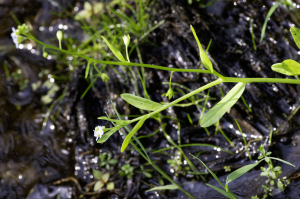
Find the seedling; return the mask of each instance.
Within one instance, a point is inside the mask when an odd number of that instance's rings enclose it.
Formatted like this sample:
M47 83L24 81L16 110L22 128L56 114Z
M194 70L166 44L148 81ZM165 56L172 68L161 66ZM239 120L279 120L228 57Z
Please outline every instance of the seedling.
M96 180L97 178L97 180L94 186L94 191L98 191L103 187L106 185L106 189L109 190L113 190L114 188L114 183L112 182L108 182L110 175L109 173L102 173L102 172L97 170L93 170L93 175Z
M112 159L112 155L110 154L106 155L108 154L105 152L99 155L100 161L100 167L105 167L108 171L110 168L110 167L118 163L118 160L116 159Z
M126 164L122 166L120 172L119 170L119 174L121 177L125 177L126 175L127 179L131 179L134 174L134 168L129 165L131 164Z

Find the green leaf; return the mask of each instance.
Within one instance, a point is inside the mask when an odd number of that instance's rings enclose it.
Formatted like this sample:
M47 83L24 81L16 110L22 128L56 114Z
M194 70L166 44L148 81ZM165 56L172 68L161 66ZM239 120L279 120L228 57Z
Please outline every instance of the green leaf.
M300 73L300 64L294 60L288 59L280 63L279 63L272 65L272 70L279 73L291 76L299 75Z
M300 49L300 29L293 27L291 27L290 30L293 38L298 48Z
M99 181L101 179L102 175L102 173L101 172L97 170L93 170L93 174L94 178L98 179Z
M231 199L236 199L236 197L225 191L212 185L208 184L205 184L208 186L212 188L220 193L225 196Z
M131 132L127 135L123 142L121 149L121 152L123 152L127 147L132 137L141 127L147 118L147 115L144 115L140 120L134 127Z
M91 64L93 60L91 59L89 59L86 69L85 74L85 78L87 78L89 72L90 64Z
M172 184L173 185L167 185L155 187L148 190L146 192L154 191L167 190L173 190L178 189L177 186L176 186Z
M212 63L208 57L206 53L203 49L200 42L192 25L190 25L191 28L194 36L197 42L199 49L200 57L202 62L206 69L210 71L212 74L213 72L213 68Z
M107 186L107 190L113 190L114 188L114 183L112 182L108 182L106 186Z
M144 177L151 178L152 178L152 174L148 172L144 172L142 173L146 176Z
M218 121L237 101L240 97L244 91L245 89L246 84L241 82L237 84L236 84L227 94L225 97L212 108L206 113L200 123L201 127L208 127L212 125Z
M263 159L253 164L247 165L236 170L228 175L226 180L226 184L228 184L232 181L238 178L249 171L250 170L254 168L256 166L262 161L265 159Z
M124 94L121 94L121 98L133 106L137 107L138 108L145 110L154 111L164 106L160 104L144 98L140 97L127 93Z
M192 156L202 163L211 174L218 182L225 190L225 186L223 184L213 172L204 164L201 160L190 153L191 157Z
M103 173L102 180L105 184L108 180L110 176L110 174L109 173L105 173L104 175Z
M98 119L102 119L103 120L114 122L118 125L123 125L124 126L129 124L132 122L129 120L125 120L111 119L104 116L100 117L98 117Z
M110 164L114 164L118 163L118 160L116 159L112 159L108 161L109 163Z
M119 59L119 61L123 62L127 62L124 58L120 51L115 47L111 45L109 41L104 37L102 35L102 37L107 45L115 56Z
M268 158L272 159L283 162L284 163L292 166L294 167L296 166L288 162L278 158L270 157Z
M113 128L107 132L99 139L98 139L97 143L102 143L106 141L107 141L108 138L117 131L119 130L124 126L118 125L120 126L117 126Z
M271 16L275 10L281 3L282 2L278 2L272 6L269 11L266 17L262 28L260 41L261 43L264 37L267 24L268 21Z
M95 185L94 186L94 191L97 191L104 186L104 183L101 181L97 181Z

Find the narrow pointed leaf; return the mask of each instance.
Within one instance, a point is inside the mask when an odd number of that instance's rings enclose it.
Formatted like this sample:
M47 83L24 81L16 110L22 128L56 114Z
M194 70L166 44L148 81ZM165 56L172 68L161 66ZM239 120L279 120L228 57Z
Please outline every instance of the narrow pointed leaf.
M114 122L118 125L123 125L124 126L129 124L132 122L129 120L123 120L111 119L104 116L100 117L97 118L100 119L108 121Z
M265 33L265 32L267 25L267 23L269 19L278 6L282 3L280 2L278 2L272 6L269 11L265 19L265 21L262 28L260 41L261 43L264 37Z
M85 78L87 78L89 72L90 64L92 63L92 59L89 59L86 69L85 74Z
M145 110L154 111L164 106L160 104L147 99L136 96L131 94L125 93L126 94L121 94L121 98L133 106L137 107L138 108Z
M265 159L263 159L253 164L247 165L236 170L228 175L226 180L226 184L228 184L232 181L236 179L249 171L255 167L262 161Z
M293 38L298 48L300 49L300 29L293 27L291 27L290 30Z
M227 93L227 94L225 97L212 108L206 113L201 121L200 125L203 127L207 127L212 125L216 123L237 101L240 97L244 91L245 89L246 84L241 82L237 84Z
M131 132L127 135L123 142L121 149L121 152L123 152L127 147L132 137L141 127L147 118L147 115L144 115L140 120L134 127Z
M225 186L223 184L215 174L204 164L201 160L190 153L191 157L192 156L202 163L205 167L210 173L218 182L225 190Z
M206 53L203 49L200 42L192 25L189 27L191 27L193 34L197 42L199 49L200 57L202 62L206 69L210 71L212 74L213 72L213 68L212 63L208 57Z
M102 143L106 141L107 141L108 138L117 131L121 129L123 126L119 125L121 126L117 126L108 131L109 132L104 133L104 135L99 139L98 139L97 143Z
M273 159L279 161L280 161L291 166L295 167L296 166L288 162L278 158L270 157L268 158Z
M300 73L300 64L294 60L288 59L280 63L279 63L272 65L272 70L279 73L291 76L299 75Z
M115 47L112 45L110 43L106 38L102 36L102 37L107 45L115 56L119 59L119 61L123 62L127 62L124 58L120 51Z
M209 184L205 184L208 186L212 188L220 193L225 196L231 199L235 199L237 198L233 196L229 193L219 188Z
M176 186L172 184L173 185L168 185L155 187L148 190L146 192L154 191L167 190L173 190L178 189L177 186Z

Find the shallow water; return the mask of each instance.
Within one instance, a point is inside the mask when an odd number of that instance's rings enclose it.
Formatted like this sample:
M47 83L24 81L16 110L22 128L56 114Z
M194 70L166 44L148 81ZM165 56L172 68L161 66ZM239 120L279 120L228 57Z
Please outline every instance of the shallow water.
M159 175L153 171L153 178L147 179L140 173L136 173L131 181L120 177L117 172L122 165L130 163L138 172L141 165L145 165L145 161L136 151L119 152L124 137L116 133L105 144L96 144L92 131L96 125L110 125L96 118L104 115L104 111L110 112L112 108L108 103L111 98L122 115L126 114L135 115L141 114L139 110L126 105L119 96L123 92L133 92L134 88L129 79L125 79L126 85L117 81L118 76L109 69L110 83L105 85L100 79L81 101L80 97L89 84L83 79L85 66L78 66L73 73L66 64L43 58L40 51L27 48L16 50L10 38L11 28L16 24L9 13L11 9L21 22L30 22L36 35L41 41L55 36L60 24L69 25L66 33L80 39L82 34L75 22L50 14L63 11L54 1L36 1L26 4L22 1L0 1L1 18L0 44L7 47L0 52L0 65L6 64L10 74L15 73L17 78L6 78L4 67L0 67L0 198L57 198L77 198L90 190L84 186L94 181L91 169L99 169L99 154L106 152L111 153L119 161L111 170L111 180L115 182L116 189L111 192L105 191L100 194L84 195L88 198L187 198L180 191L144 192L150 188L147 184L158 185ZM288 31L291 24L299 24L282 7L275 11L268 23L268 27L263 43L258 42L262 25L267 12L271 5L271 1L257 1L251 3L245 1L229 2L218 2L208 8L200 8L197 3L189 5L184 1L157 1L151 10L153 21L167 20L149 36L150 43L141 43L141 52L144 63L181 68L197 68L199 61L198 48L188 25L193 25L202 44L206 47L211 38L212 42L209 52L216 70L225 76L240 77L284 77L271 70L271 64L288 59L299 59L298 50ZM237 119L248 141L256 137L262 136L263 140L250 145L250 151L254 160L258 157L256 150L261 144L265 144L274 157L281 158L295 165L295 168L281 163L274 163L282 167L283 175L291 179L291 183L283 193L276 193L272 198L299 198L299 185L298 181L299 161L298 143L299 139L299 114L295 115L281 130L279 135L273 136L273 144L269 147L267 143L271 124L274 131L279 128L299 105L299 85L291 85L261 83L248 85L243 96L253 111L248 110L241 100L220 120L220 127L236 146L232 148L221 134L214 135L215 128L208 128L211 135L207 136L205 130L197 125L200 107L192 106L183 109L176 107L162 113L181 120L181 144L194 143L212 144L231 151L233 155L207 147L200 146L183 148L185 154L196 154L200 151L206 151L199 156L223 181L227 175L223 167L229 165L234 169L252 163L242 151L244 146L242 137L234 121ZM260 177L259 167L232 182L228 188L240 198L249 198L254 195L263 195L262 185L267 177ZM152 101L166 101L161 95L169 88L161 83L169 81L170 72L146 69L147 89ZM197 198L225 198L191 175L179 175L175 180L183 184L184 188ZM194 89L216 79L208 74L174 73L172 81ZM72 81L58 80L54 82L60 89L54 93L54 101L45 105L40 100L51 90L45 85L34 91L30 85L39 81L44 82L53 78L49 75L69 74ZM169 145L161 131L151 138L140 139L145 148L158 150ZM175 155L175 149L162 153L150 153L150 157L168 174L173 175L166 161ZM148 120L137 135L150 134L160 127L154 120ZM164 118L167 132L174 141L178 141L176 127L178 123ZM254 31L259 50L254 52L249 27L249 17L254 19ZM219 100L222 93L218 87L212 87L209 95ZM223 92L228 92L235 84L227 83L221 85ZM204 177L210 185L219 185L209 174ZM205 171L204 167L197 161L192 161L201 172ZM138 91L143 94L142 84L138 83ZM188 122L187 113L191 116L193 126ZM139 62L134 54L130 61ZM210 105L216 104L217 100L209 100ZM56 104L49 114L49 109L52 103ZM64 1L62 7L70 9ZM71 5L75 5L76 1L68 1ZM63 64L64 68L56 67ZM152 168L146 165L147 170Z

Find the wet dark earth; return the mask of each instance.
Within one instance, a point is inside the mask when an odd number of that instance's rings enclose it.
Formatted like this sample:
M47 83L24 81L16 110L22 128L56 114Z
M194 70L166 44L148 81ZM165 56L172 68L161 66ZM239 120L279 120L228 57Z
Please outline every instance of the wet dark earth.
M52 42L60 24L69 25L65 31L70 37L81 39L82 33L75 22L60 14L76 5L81 5L84 1L42 1L0 0L0 169L0 198L59 198L63 199L72 198L187 198L181 191L145 192L154 186L160 186L159 182L170 183L157 172L134 150L119 151L124 137L116 132L106 143L97 144L93 132L96 125L110 127L111 123L96 119L105 115L105 111L115 114L112 110L111 101L116 104L117 109L121 115L141 115L139 110L127 104L120 98L120 94L135 92L132 83L127 75L120 68L116 67L127 79L117 80L121 78L108 67L106 72L111 79L106 84L99 78L82 100L81 96L90 84L84 78L86 63L72 67L72 60L62 61L42 58L42 50L27 46L22 49L16 49L10 36L12 27L17 26L12 14L22 23L30 24L31 30L39 40ZM198 68L200 63L197 44L190 29L190 23L194 27L203 46L206 47L212 38L209 54L215 69L224 76L239 77L286 77L271 70L271 65L286 59L300 60L299 51L288 29L293 26L299 27L300 20L282 6L277 9L268 22L266 33L263 42L259 43L262 25L273 1L258 0L218 1L209 7L201 7L196 0L190 5L185 1L162 0L150 2L151 8L148 12L154 24L164 19L165 23L150 34L147 42L141 42L140 47L143 62L158 65L177 68ZM214 148L201 146L186 147L182 148L200 172L207 172L201 163L191 158L190 153L198 156L224 183L228 173L224 171L224 166L231 166L231 170L253 163L259 155L256 151L261 144L276 157L292 163L295 167L274 161L275 165L282 167L283 175L292 181L283 192L275 190L272 198L300 198L299 168L300 164L300 115L296 111L299 104L300 85L257 83L247 85L243 97L252 110L251 113L240 99L220 121L219 127L229 138L236 147L232 147L220 133L215 134L215 127L208 127L209 134L197 124L201 109L195 105L183 108L173 107L161 113L179 120L162 119L166 132L174 141L178 143L178 121L180 121L181 144L196 143L212 144L232 152L219 151ZM210 187L198 176L192 174L180 173L175 177L174 171L166 161L176 156L177 151L173 149L159 153L150 152L170 146L161 130L152 137L140 139L153 161L186 190L196 198L225 198ZM260 167L267 165L262 164L229 184L229 189L240 198L250 198L255 195L263 196L263 185L267 178L260 176ZM167 98L160 96L169 89L163 82L169 82L170 72L146 68L147 92L154 102L167 102ZM209 74L185 73L174 73L172 81L194 90L216 78ZM109 181L114 182L116 188L111 191L104 188L101 192L93 192L89 184L94 182L93 169L111 173ZM160 124L153 120L148 120L136 136L147 135L160 128ZM102 162L98 156L106 152L119 161L108 170L98 164ZM238 121L248 141L263 138L250 144L251 161L246 154L242 136L234 120ZM120 177L118 172L124 164L129 164L134 168L135 172L132 178ZM222 95L220 88L216 86L210 89L210 97L217 99L209 101L207 109L216 103ZM257 47L257 51L253 50L250 28L251 17L253 21ZM210 174L202 175L209 184L220 187ZM152 177L148 178L142 174L140 166L151 170ZM233 83L221 84L222 91L226 93L233 87ZM134 53L131 58L131 62L139 62L138 56ZM143 87L139 81L137 88L143 97ZM272 144L268 143L271 127L273 131ZM178 90L175 98L182 96ZM65 74L66 78L54 78ZM190 115L193 126L186 115Z

